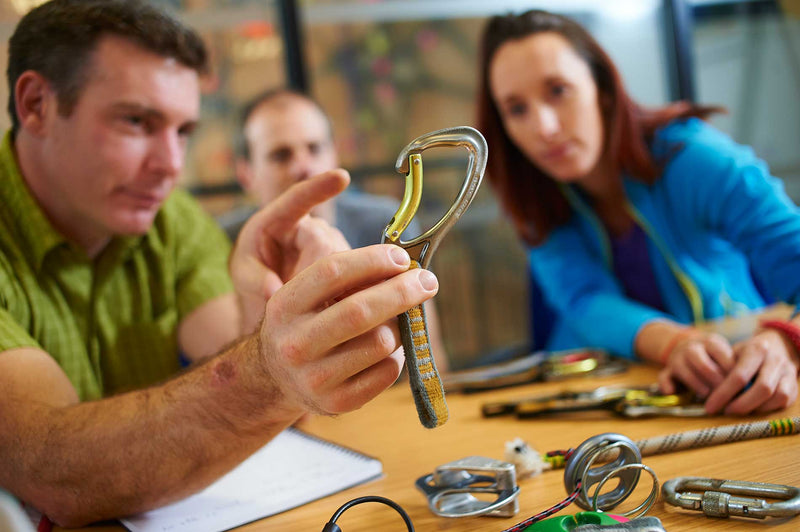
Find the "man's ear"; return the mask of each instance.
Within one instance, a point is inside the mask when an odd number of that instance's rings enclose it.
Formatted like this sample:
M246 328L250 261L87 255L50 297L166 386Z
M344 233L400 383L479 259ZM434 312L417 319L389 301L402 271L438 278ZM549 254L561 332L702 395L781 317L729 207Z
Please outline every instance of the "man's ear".
M16 82L14 95L16 112L21 128L36 136L42 135L45 129L47 114L50 110L49 106L54 105L54 101L51 97L53 93L51 85L42 75L34 71L30 70L22 73Z
M236 178L243 190L247 192L251 191L253 183L253 174L250 162L241 157L237 157L235 161Z

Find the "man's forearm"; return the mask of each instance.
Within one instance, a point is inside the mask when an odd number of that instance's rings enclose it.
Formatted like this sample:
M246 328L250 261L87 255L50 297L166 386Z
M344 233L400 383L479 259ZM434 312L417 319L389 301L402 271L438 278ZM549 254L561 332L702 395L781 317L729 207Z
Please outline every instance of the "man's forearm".
M257 366L246 360L257 355L255 338L250 338L205 364L160 386L97 401L60 408L24 400L6 400L0 406L0 417L5 425L0 432L0 456L5 457L0 482L60 524L75 525L150 509L183 497L207 485L240 462L294 421L299 413L279 410L280 394L266 375L251 375L243 369Z

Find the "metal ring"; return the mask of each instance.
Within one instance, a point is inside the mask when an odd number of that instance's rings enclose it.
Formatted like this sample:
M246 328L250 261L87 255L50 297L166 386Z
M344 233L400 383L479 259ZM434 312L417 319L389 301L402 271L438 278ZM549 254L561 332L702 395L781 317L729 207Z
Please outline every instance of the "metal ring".
M598 446L591 450L581 477L581 491L584 499L588 502L590 485L589 478L591 467L598 458L606 455L615 449L620 449L620 455L617 460L606 466L598 468L601 474L605 469L612 468L601 480L605 480L616 473L630 469L626 466L641 464L641 460L638 456L634 458L635 462L626 463L626 459L623 455L623 450L630 450L629 442L618 441L605 446ZM620 478L620 486L605 495L611 499L605 502L601 511L613 509L627 499L638 484L639 476L638 470L632 478ZM598 511L597 502L599 493L596 489L590 508L594 511ZM611 467L621 459L622 465Z
M580 507L586 510L592 510L592 504L589 500L589 487L621 466L633 463L641 463L641 455L638 448L633 441L625 436L614 433L606 433L587 439L577 448L567 462L564 477L565 486L568 494L574 492L579 482L582 486L578 496L575 501ZM633 491L638 481L640 471L627 473L620 477L620 485L610 492L598 496L597 505L603 510L611 509L627 498ZM620 450L617 457L611 462L591 470L592 465L600 456L604 457L616 449Z
M644 515L650 509L657 499L659 488L659 484L658 477L652 469L643 463L631 463L616 468L601 479L596 488L592 500L592 511L598 511L597 504L597 500L601 489L604 484L618 473L624 470L633 469L645 470L653 477L653 486L649 495L639 506L627 512L620 514L626 517L632 516L637 517Z

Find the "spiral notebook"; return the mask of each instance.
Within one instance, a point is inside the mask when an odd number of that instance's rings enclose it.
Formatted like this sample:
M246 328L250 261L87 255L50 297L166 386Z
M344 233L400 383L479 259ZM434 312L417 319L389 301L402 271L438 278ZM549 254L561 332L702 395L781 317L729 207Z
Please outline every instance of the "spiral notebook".
M234 469L201 492L167 506L122 520L122 524L133 532L219 532L288 510L378 477L383 473L381 461L291 428L283 432ZM341 504L332 504L332 512Z

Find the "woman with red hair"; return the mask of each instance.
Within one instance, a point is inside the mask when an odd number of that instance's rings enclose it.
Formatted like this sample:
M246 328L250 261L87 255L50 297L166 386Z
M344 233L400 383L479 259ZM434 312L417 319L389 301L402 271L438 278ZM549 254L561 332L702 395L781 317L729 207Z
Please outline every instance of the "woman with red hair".
M731 345L724 337L692 327L702 321L761 308L773 299L800 304L800 213L761 160L701 120L721 109L680 102L656 109L645 109L630 98L611 59L585 29L567 17L537 10L491 18L483 34L479 99L479 127L489 143L488 176L529 252L530 273L557 318L547 346L553 350L584 346L600 347L621 355L663 363L659 379L662 390L670 394L680 382L704 398L707 412L739 414L777 410L796 400L800 341L800 320L767 323L751 337Z

